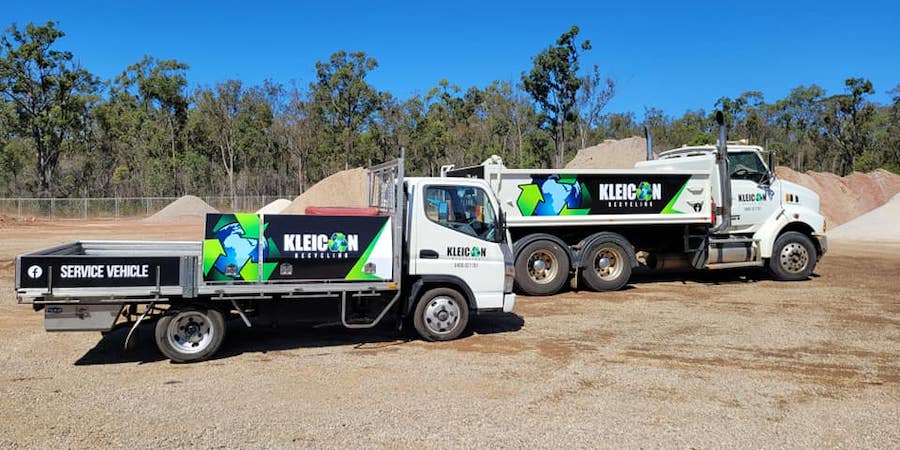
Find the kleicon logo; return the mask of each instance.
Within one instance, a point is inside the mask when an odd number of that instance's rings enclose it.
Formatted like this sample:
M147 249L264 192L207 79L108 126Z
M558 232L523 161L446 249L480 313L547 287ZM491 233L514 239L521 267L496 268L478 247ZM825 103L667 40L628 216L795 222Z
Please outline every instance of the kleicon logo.
M471 257L482 258L486 257L486 247L447 247L447 256L452 257Z
M599 191L598 200L646 201L661 200L662 196L662 187L661 183L651 183L643 181L639 183L618 183L608 184L604 183L599 185Z
M295 252L326 252L337 253L354 252L358 251L359 245L359 238L357 234L348 234L336 232L329 234L285 234L283 247L284 251Z
M758 193L754 194L750 193L751 194L738 194L738 201L743 202L756 202L765 201L771 199L771 196L766 193Z
M33 265L28 268L26 273L27 273L30 278L35 279L39 278L43 275L43 270L40 266L36 265Z

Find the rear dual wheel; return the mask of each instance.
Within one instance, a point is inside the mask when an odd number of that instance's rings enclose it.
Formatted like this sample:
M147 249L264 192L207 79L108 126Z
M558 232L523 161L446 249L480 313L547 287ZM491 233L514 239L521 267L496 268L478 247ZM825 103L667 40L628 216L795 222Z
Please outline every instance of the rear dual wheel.
M191 307L175 309L163 316L156 324L155 335L157 346L164 355L174 362L193 362L207 359L217 351L224 340L225 330L225 322L223 314L219 310L196 308Z
M569 278L570 268L570 261L567 251L558 244L549 240L539 240L528 244L518 253L515 264L515 281L518 289L526 294L539 296L556 294Z
M631 273L631 262L623 245L613 240L604 240L592 244L587 253L582 276L585 282L595 291L614 291L622 288L629 280Z

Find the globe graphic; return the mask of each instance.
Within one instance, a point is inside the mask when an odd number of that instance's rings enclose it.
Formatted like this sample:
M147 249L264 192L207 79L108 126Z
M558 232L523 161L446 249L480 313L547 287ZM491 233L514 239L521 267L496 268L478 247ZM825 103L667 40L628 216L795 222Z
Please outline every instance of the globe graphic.
M569 210L581 207L582 195L580 185L576 183L572 184L559 183L557 179L553 178L548 178L539 184L544 200L543 202L539 202L534 212L534 215L548 216L549 215L558 215L565 205ZM536 185L539 182L535 180Z
M647 182L640 182L636 196L636 200L647 201L652 200L652 190L651 185Z
M229 265L234 265L239 273L248 261L255 263L259 262L258 246L260 241L256 239L244 238L244 231L239 223L232 223L223 227L215 232L215 236L221 244L225 254L218 257L215 263L215 268L224 274ZM263 250L263 258L267 257L268 251L266 243L262 240Z
M328 247L329 251L334 252L346 252L348 248L348 244L347 239L344 233L333 233L330 238L328 242Z

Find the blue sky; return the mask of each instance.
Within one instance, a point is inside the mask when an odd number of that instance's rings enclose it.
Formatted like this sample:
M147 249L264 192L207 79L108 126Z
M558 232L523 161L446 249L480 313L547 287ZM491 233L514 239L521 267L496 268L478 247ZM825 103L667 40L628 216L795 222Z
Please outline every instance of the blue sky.
M845 77L862 76L872 80L878 93L873 99L886 104L891 97L885 92L900 84L900 3L888 1L816 1L678 2L598 1L492 2L486 1L414 2L342 1L309 3L300 1L211 2L107 1L16 1L0 8L0 24L58 21L66 35L58 47L72 51L84 67L105 79L116 75L145 54L184 61L190 65L189 78L192 85L207 85L233 77L254 85L267 79L306 86L314 77L314 63L341 49L365 51L381 64L370 76L370 83L403 99L416 92L425 92L443 77L463 88L488 85L492 80L518 81L521 73L530 68L532 57L575 23L581 28L581 37L592 41L593 49L583 57L583 68L596 64L617 83L617 93L607 111L642 113L645 107L660 107L670 116L700 108L709 110L719 96L734 97L747 90L761 90L770 102L787 94L792 87L816 83L831 93L841 92Z

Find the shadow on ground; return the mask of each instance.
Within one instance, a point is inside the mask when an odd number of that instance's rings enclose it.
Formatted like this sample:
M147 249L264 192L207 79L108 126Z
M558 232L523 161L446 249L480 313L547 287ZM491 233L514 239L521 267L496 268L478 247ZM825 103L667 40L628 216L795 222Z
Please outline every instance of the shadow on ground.
M372 329L347 329L337 323L318 327L307 325L284 325L277 327L259 327L247 328L240 319L228 321L225 342L211 360L228 358L247 353L261 353L306 348L323 348L343 346L351 346L355 349L366 350L401 345L418 338L412 330L399 330L396 321L386 321ZM135 349L125 350L124 343L129 329L120 328L102 336L96 345L75 361L74 365L96 365L130 363L141 364L166 360L157 348L154 335L155 321L142 324L137 331ZM503 313L490 313L472 317L464 339L474 334L484 335L519 331L525 323L519 315Z

